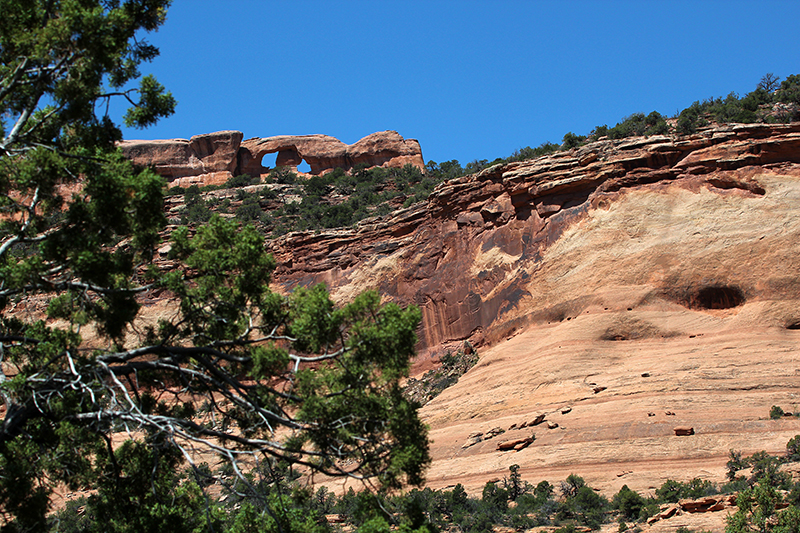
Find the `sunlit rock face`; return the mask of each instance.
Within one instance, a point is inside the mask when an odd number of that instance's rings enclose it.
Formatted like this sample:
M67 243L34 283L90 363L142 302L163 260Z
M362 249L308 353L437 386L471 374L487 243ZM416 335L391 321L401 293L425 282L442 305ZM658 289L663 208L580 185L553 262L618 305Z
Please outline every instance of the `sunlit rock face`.
M426 202L388 216L362 222L357 229L296 233L279 239L271 245L279 261L276 279L286 286L324 281L344 298L371 286L397 302L419 305L423 312L422 343L426 348L465 339L492 344L525 325L558 320L589 305L612 281L621 287L635 287L692 309L736 307L749 299L782 294L784 282L764 282L778 274L767 256L776 252L766 236L750 234L765 226L762 217L771 217L766 177L785 175L792 184L800 162L800 127L755 125L721 128L692 136L676 138L661 136L619 141L603 141L535 160L501 165L440 185ZM713 205L712 199L754 213L741 220ZM739 245L759 251L762 267L736 253ZM582 273L592 259L611 249L618 250L615 257L593 263L590 271ZM648 210L619 207L635 195ZM565 271L552 279L545 276L551 267ZM583 246L563 238L579 234ZM626 223L612 232L612 222L621 219Z
M136 140L124 141L119 145L126 157L139 165L153 168L173 186L202 185L218 185L235 175L245 174L255 177L267 174L272 169L262 165L263 156L277 152L275 167L286 167L296 172L304 160L309 166L311 175L320 175L338 168L348 171L357 165L365 165L368 169L377 166L399 168L409 164L424 170L424 162L419 142L413 139L405 139L393 130L372 134L349 146L333 137L322 135L294 136L280 136L243 140L243 133L236 131L224 131L215 133L195 136L188 140L180 139L145 141Z
M721 127L688 137L656 137L597 142L535 160L498 166L440 185L427 201L379 219L365 220L354 229L289 234L269 244L279 264L274 280L281 289L325 281L337 299L346 301L363 289L376 288L389 300L420 306L423 315L416 377L448 349L455 350L468 339L478 349L479 363L421 410L434 438L428 484L436 489L460 483L477 495L486 481L508 475L508 466L518 464L524 480L556 483L574 472L611 497L623 485L650 494L668 478L686 481L696 476L722 483L729 451L784 453L786 442L800 431L800 418L768 419L771 405L800 412L800 165L800 126L754 126ZM475 439L496 428L506 430L492 439ZM544 413L547 424L523 425ZM724 517L704 528L724 529Z

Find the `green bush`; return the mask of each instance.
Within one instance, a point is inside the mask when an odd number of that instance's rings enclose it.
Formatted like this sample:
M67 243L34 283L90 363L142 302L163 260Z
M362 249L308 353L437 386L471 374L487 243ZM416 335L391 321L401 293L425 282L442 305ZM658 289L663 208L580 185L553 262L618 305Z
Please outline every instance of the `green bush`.
M241 205L236 209L235 214L236 218L243 222L248 222L258 220L260 220L263 214L257 197L246 197Z
M212 213L203 198L200 188L195 184L185 189L184 194L184 210L181 217L182 224L199 223L206 222L211 219Z
M622 122L618 123L615 127L608 130L607 135L612 139L620 139L632 136L648 136L668 133L669 129L665 119L660 113L654 111L647 115L640 113L635 113L624 118Z
M787 443L786 448L787 460L792 461L800 461L800 435L797 435L791 439Z
M598 529L603 522L605 517L605 512L609 505L608 501L602 496L586 485L583 485L573 494L560 503L555 517L560 520L573 519L582 524L592 529Z
M780 407L776 405L773 405L769 411L769 415L771 419L779 419L785 415L784 410Z
M226 188L239 188L260 183L261 179L257 177L253 178L246 174L242 174L237 176L233 176L227 180L223 187Z
M298 177L296 173L292 171L287 167L278 167L271 170L265 181L266 183L293 184L297 182Z
M777 100L783 103L800 105L800 74L796 74L789 76L781 83L777 93Z
M585 136L577 135L572 132L567 132L569 133L565 134L562 140L562 149L567 150L577 147L584 143L587 137Z
M718 493L718 489L712 482L698 478L694 478L690 482L684 483L669 479L663 483L661 487L655 491L659 502L666 503L674 503L681 499L687 498L691 500Z
M648 501L636 492L630 489L627 485L623 485L619 492L612 498L611 507L614 509L619 510L622 515L629 520L634 520L639 518L641 512L647 505Z

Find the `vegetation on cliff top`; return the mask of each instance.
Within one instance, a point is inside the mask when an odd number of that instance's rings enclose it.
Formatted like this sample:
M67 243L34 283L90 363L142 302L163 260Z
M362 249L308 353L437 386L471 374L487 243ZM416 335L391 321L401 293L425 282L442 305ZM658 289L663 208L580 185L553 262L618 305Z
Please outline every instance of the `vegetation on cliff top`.
M401 169L377 167L373 168L357 167L349 174L339 169L324 175L302 179L285 167L276 169L263 181L245 175L233 177L223 188L238 188L250 185L261 185L260 191L240 191L227 199L205 198L197 187L171 189L169 194L184 194L185 208L181 217L181 223L203 223L215 212L255 224L264 234L276 237L291 231L314 230L349 227L369 217L385 215L395 210L425 200L439 183L477 172L494 165L534 159L562 150L569 150L600 139L618 140L634 136L667 135L687 135L715 125L734 123L784 123L800 120L800 75L792 75L782 81L771 73L764 76L756 88L742 97L735 94L695 102L672 117L665 116L656 111L649 113L633 113L612 127L600 125L584 136L569 132L564 135L561 144L546 142L535 148L524 147L507 157L493 160L474 160L463 166L456 160L441 162L429 161L424 172L409 164ZM208 187L207 192L218 187Z

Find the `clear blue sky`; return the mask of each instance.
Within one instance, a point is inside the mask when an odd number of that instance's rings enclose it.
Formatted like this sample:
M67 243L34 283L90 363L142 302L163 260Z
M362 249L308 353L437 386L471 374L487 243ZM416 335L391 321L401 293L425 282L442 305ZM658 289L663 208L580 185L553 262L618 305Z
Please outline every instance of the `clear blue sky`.
M228 129L242 130L246 138L290 134L330 134L349 144L373 132L390 129L420 141L426 161L491 159L508 156L517 148L559 141L568 130L583 135L599 124L614 125L629 113L656 111L670 116L698 99L750 92L767 71L782 77L800 72L800 46L797 25L800 20L800 0L589 1L351 0L174 0L164 27L147 39L161 49L160 57L142 67L142 73L153 73L178 99L177 114L146 130L124 130L125 139L187 138L193 135Z

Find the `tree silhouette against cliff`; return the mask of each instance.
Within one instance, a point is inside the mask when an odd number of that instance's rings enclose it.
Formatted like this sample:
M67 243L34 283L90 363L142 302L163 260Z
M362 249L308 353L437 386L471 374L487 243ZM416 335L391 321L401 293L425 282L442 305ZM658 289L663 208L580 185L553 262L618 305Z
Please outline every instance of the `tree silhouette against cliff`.
M0 0L0 307L0 395L4 417L0 430L0 520L4 531L43 530L53 487L94 490L86 511L103 513L93 527L108 531L205 530L215 520L196 484L181 479L176 471L183 462L193 464L199 453L214 453L228 461L240 481L236 490L245 493L253 488L243 465L301 464L306 471L360 479L388 487L421 482L428 457L426 431L412 406L400 393L399 381L407 374L420 315L418 309L381 304L377 293L364 293L348 305L337 309L323 287L300 289L287 299L267 288L275 265L255 230L215 217L193 235L184 227L172 233L172 269L163 272L150 264L164 225L162 179L149 170L135 170L115 149L121 131L107 113L109 99L121 98L133 105L124 118L126 124L144 127L173 112L175 101L153 77L140 78L139 66L159 53L141 37L163 24L169 0ZM141 317L142 305L155 291L172 306L158 321ZM260 512L277 513L262 497Z

